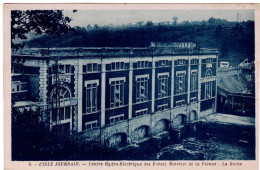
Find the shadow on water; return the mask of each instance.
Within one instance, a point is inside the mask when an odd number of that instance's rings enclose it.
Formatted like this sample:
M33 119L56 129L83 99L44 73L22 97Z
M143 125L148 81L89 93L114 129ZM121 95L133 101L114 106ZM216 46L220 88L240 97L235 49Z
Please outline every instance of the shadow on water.
M119 151L111 151L103 154L103 160L255 160L255 129L251 127L245 127L231 126L211 124L206 124L200 123L193 127L187 126L180 131L180 140L175 140L172 135L170 140L163 138L159 139L153 138L142 143L137 146L133 145L124 148Z

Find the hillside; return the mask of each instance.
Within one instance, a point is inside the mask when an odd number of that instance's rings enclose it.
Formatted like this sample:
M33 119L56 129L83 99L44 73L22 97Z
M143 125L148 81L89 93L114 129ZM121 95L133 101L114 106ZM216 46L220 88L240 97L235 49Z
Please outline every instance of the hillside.
M240 22L229 22L225 20L214 19L215 22L209 19L209 21L193 22L189 22L187 21L177 25L171 25L155 24L150 21L143 25L136 25L121 27L100 27L96 25L89 28L76 27L74 32L72 32L63 35L59 38L53 35L44 35L38 38L28 41L27 45L29 48L34 47L46 47L44 48L53 47L144 47L149 46L151 41L166 42L189 41L196 42L200 48L217 48L220 52L219 60L231 60L231 66L233 62L238 62L248 57L251 61L254 60L254 21Z

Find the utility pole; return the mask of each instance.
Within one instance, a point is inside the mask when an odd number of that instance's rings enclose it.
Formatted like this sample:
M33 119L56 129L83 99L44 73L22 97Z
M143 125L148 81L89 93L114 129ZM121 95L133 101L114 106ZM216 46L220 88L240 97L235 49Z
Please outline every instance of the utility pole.
M54 60L54 63L52 67L53 67L52 77L54 80L54 90L53 95L54 95L52 99L52 111L55 111L56 114L55 121L56 119L55 124L58 125L60 124L60 115L59 111L60 105L60 82L59 73L60 75L59 68L59 62L58 64L59 59L57 56ZM52 117L53 119L53 116Z

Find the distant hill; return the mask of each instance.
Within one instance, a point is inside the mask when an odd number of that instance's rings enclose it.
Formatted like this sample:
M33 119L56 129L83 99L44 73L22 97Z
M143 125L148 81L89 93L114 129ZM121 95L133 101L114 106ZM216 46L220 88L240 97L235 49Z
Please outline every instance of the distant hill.
M145 47L150 45L150 42L169 42L188 41L195 42L202 48L217 48L220 52L219 60L227 60L231 61L231 65L233 60L242 60L246 58L250 60L254 60L254 21L240 22L229 22L225 20L211 18L207 21L183 22L177 25L156 23L156 25L150 21L142 25L136 25L129 27L100 27L96 25L93 27L75 27L75 31L63 35L59 38L53 35L45 35L28 41L27 45L29 48L34 47L46 47L44 48L53 47Z

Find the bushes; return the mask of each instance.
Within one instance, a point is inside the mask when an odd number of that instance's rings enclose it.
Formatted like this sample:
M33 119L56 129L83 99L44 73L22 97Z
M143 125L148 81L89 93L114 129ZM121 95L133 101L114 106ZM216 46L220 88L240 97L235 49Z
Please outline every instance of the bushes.
M101 160L105 158L110 158L106 155L116 155L115 151L103 148L98 142L90 142L84 139L82 134L75 132L74 133L55 130L50 131L48 127L45 122L41 121L41 117L42 113L41 110L32 111L31 109L27 110L21 111L16 108L12 107L12 161L47 160Z

